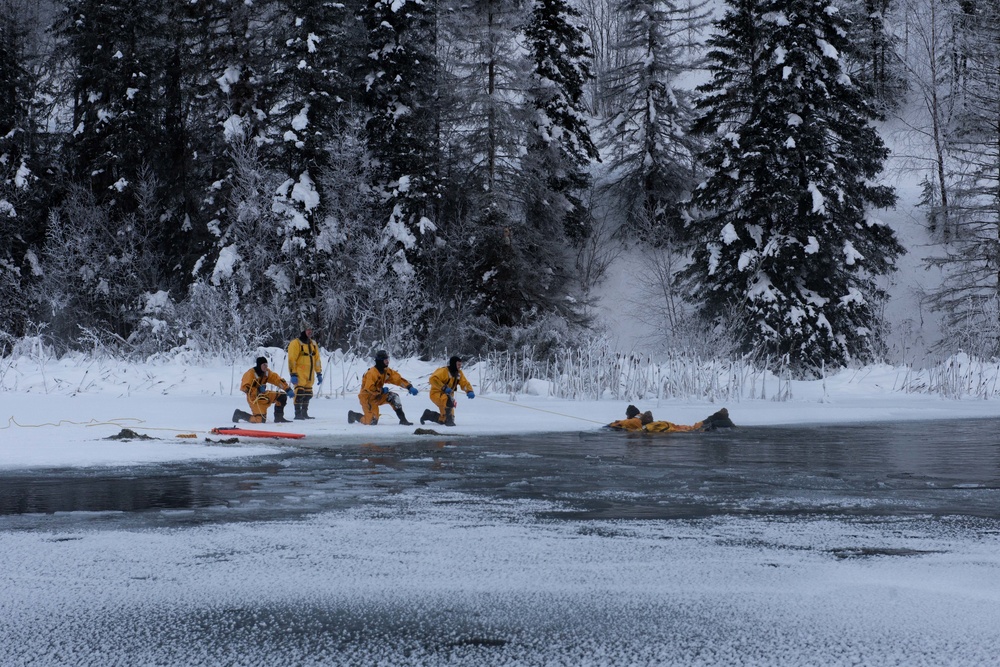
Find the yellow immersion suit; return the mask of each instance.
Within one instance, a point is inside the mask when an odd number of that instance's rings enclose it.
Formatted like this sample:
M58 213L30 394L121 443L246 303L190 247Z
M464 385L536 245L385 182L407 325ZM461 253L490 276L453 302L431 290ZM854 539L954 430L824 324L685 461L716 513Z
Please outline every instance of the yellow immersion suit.
M288 383L273 371L268 371L266 376L258 375L256 368L251 368L243 375L240 388L246 395L252 414L249 422L254 423L266 423L267 410L271 405L278 404L282 412L287 399L286 391L290 388ZM282 387L283 392L269 391L265 388L269 384ZM276 408L276 418L278 415L278 408Z
M397 394L383 391L385 384L393 384L408 389L413 385L392 369L387 367L381 371L374 365L363 376L361 389L358 396L363 412L360 422L367 425L372 425L378 422L380 406L389 403L396 410L402 410L402 405Z
M318 375L322 373L322 365L317 344L303 332L300 336L289 342L287 350L289 371L291 375L296 377L295 390L295 415L297 419L308 418L308 405L313 395L313 386Z
M439 409L438 423L445 424L449 414L457 406L453 395L460 387L462 391L468 392L473 391L473 387L466 378L463 371L459 370L457 376L453 375L448 366L443 366L430 375L430 399ZM452 392L450 396L444 392L445 388L450 388Z

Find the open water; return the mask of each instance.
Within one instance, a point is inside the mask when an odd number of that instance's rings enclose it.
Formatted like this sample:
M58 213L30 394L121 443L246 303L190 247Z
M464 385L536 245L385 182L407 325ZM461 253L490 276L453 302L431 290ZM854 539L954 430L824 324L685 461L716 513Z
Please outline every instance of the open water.
M779 427L748 427L690 434L633 434L602 430L559 434L471 437L450 433L412 438L396 443L350 445L314 438L279 455L224 463L187 463L124 469L43 470L0 473L0 516L110 511L127 513L132 520L169 521L172 515L157 510L194 510L175 519L182 522L276 519L377 501L386 494L417 490L430 494L455 491L494 498L557 501L562 509L548 516L578 519L676 519L731 515L814 516L828 514L860 516L951 515L1000 519L1000 419Z

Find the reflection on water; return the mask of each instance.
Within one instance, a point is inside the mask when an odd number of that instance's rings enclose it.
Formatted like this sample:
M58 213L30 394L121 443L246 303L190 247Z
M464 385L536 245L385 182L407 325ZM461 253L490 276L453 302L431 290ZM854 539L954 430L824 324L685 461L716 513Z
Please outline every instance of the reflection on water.
M646 435L599 431L542 435L436 439L410 438L403 442L345 446L318 438L279 456L241 462L146 467L119 471L0 473L0 515L82 511L194 510L196 520L267 519L379 501L386 494L418 489L424 492L453 491L499 497L539 499L556 502L562 510L548 515L554 518L679 518L726 514L849 514L875 516L921 513L1000 517L1000 443L998 419L800 427L750 427L706 433Z

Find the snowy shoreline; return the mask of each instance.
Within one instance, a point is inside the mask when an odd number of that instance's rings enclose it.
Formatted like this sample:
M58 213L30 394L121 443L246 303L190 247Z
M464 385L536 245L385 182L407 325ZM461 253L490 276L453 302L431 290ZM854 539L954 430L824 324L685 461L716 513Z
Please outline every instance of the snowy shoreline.
M0 369L0 469L75 466L134 465L181 460L207 460L264 454L274 451L274 441L243 438L237 447L206 443L212 428L231 425L232 410L247 406L236 384L245 366L224 361L185 363L182 358L141 364L71 358L43 362L23 358L6 360ZM1000 417L1000 400L948 399L926 393L907 393L897 389L906 370L882 365L837 373L821 380L787 383L787 400L758 399L729 401L697 399L570 400L545 395L547 383L533 380L516 393L481 393L482 371L474 365L466 372L479 394L473 401L460 397L455 428L434 427L452 437L594 430L622 416L629 401L658 418L689 425L725 406L738 426L844 423L903 420ZM409 359L393 363L399 372L421 390L417 397L403 396L403 406L414 427L402 427L386 407L379 426L348 425L346 411L358 408L356 393L360 376L367 368L362 360L348 360L325 370L326 384L318 390L311 412L317 419L278 425L269 422L265 428L307 434L304 443L320 438L329 445L396 440L412 437L422 410L430 407L427 377L439 364ZM120 442L103 440L127 427L158 440ZM278 350L270 350L274 367L282 370L284 363Z

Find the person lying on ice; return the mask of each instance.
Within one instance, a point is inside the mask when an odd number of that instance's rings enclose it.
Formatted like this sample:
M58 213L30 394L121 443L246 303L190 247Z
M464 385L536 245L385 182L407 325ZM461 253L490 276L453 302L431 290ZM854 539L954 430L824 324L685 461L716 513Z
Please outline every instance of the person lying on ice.
M672 432L709 431L719 428L728 428L736 426L729 417L728 410L724 408L692 425L685 425L677 424L667 421L658 421L654 420L651 412L640 413L637 407L633 405L629 405L626 410L626 419L615 421L605 426L609 428L630 431L641 431L653 433Z
M412 395L417 395L418 391L409 381L403 378L394 370L389 367L389 356L387 351L381 350L376 353L374 359L375 365L366 372L362 379L362 385L358 397L363 410L363 414L352 411L348 412L348 422L352 424L358 422L368 425L377 425L379 417L379 407L387 403L392 406L399 420L400 425L408 426L413 424L406 419L399 396L394 392L390 391L386 384L394 384L405 389Z
M457 389L461 388L469 399L475 399L473 388L462 371L463 359L457 356L451 356L448 365L437 369L430 377L430 398L438 407L440 411L425 410L420 419L422 426L427 420L448 426L455 426L454 411L457 405L454 396Z
M266 357L258 357L254 367L250 369L243 375L240 388L246 395L252 414L237 409L233 414L232 422L247 421L253 423L265 423L267 411L271 405L275 405L274 414L274 423L287 423L291 421L284 418L284 408L289 398L294 397L294 392L285 380L269 369ZM268 384L280 387L282 392L266 390Z

